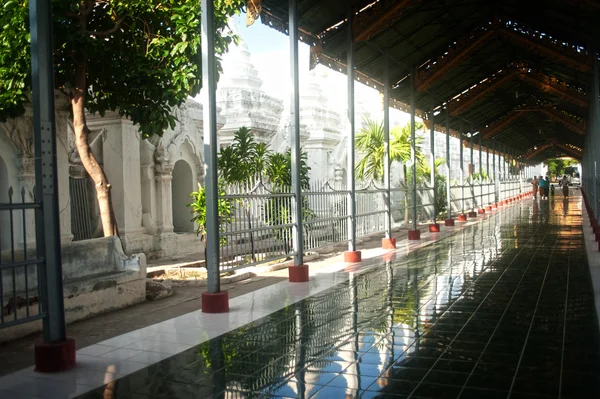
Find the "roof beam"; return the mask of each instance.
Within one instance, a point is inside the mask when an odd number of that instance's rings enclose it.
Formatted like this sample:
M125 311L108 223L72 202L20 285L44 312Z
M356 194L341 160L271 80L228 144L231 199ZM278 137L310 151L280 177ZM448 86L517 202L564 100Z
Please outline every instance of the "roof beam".
M483 139L488 139L495 136L516 120L530 112L538 112L543 114L566 127L577 134L584 135L586 134L586 123L578 121L575 117L569 116L553 107L549 105L546 104L542 105L524 105L517 107L495 121L489 124L484 128L482 129Z
M407 12L419 5L424 0L382 0L373 5L368 9L358 14L355 20L354 30L353 35L356 42L367 40L388 28L403 16Z
M533 147L526 151L525 158L530 159L536 156L547 149L553 147L557 147L576 158L581 159L583 155L582 152L570 146L555 140L552 140L541 145Z
M573 156L578 159L581 159L583 155L582 153L568 146L561 143L556 143L556 147L557 146L562 149L566 152L571 154Z
M468 35L457 41L455 46L449 49L447 53L429 62L418 71L417 76L416 88L420 91L425 91L436 81L443 76L451 69L462 62L488 42L495 38L505 38L531 52L563 64L579 72L588 73L592 70L592 59L590 55L579 51L573 46L567 47L554 44L551 40L538 37L539 33L511 20L505 19L498 19L489 24L483 24Z
M528 160L534 157L548 148L552 145L551 143L547 143L540 146L537 146L532 149L528 150L532 152L528 153L526 151L525 158Z
M504 129L509 125L520 118L525 114L523 113L518 113L513 110L503 117L489 125L486 128L482 129L483 139L488 139L496 135Z
M581 89L558 80L554 76L550 76L533 70L524 64L515 63L491 78L471 89L465 93L457 96L448 103L448 108L451 116L457 116L465 111L484 98L488 96L507 83L517 80L534 87L543 92L556 95L565 101L583 108L587 108L588 104L588 99L585 93Z

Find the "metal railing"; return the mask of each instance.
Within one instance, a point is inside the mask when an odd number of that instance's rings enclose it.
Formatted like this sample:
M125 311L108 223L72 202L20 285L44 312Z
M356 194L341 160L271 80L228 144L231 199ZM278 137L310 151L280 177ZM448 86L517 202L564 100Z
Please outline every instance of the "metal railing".
M293 196L288 186L275 188L268 182L258 181L251 184L228 187L226 195L221 197L232 214L230 218L221 220L221 270L226 271L270 262L275 263L290 259L295 254L292 241L293 222L291 216ZM304 250L308 252L343 244L348 242L348 223L350 216L348 206L349 191L344 184L325 181L311 182L310 188L302 193ZM356 237L363 237L385 233L386 207L386 190L373 182L369 182L356 190ZM452 215L497 202L496 183L486 182L451 186ZM390 194L392 229L413 222L413 197L402 187L390 188ZM426 185L417 188L417 223L434 219L434 188ZM510 196L518 194L520 185L517 180L500 183L500 195Z
M336 187L327 181L320 181L312 184L309 192L302 192L303 201L311 211L311 218L304 221L304 249L309 251L348 241L348 217L349 217L347 199L350 192L341 186Z
M229 187L226 195L219 198L223 203L222 207L227 210L232 216L220 222L221 254L221 270L234 269L251 264L257 264L288 257L293 255L292 236L292 205L293 195L288 187L283 187L275 190L259 180L253 184L238 185Z
M44 260L37 256L35 245L35 211L40 209L41 205L34 200L28 202L25 187L21 189L19 197L20 202L16 202L15 193L11 186L5 196L0 197L6 203L0 203L0 328L16 325L40 319L44 317L41 306L41 300L40 285L37 280L42 271Z
M361 189L356 189L356 237L362 237L377 234L385 232L385 223L386 211L385 202L386 190L378 187L372 182Z

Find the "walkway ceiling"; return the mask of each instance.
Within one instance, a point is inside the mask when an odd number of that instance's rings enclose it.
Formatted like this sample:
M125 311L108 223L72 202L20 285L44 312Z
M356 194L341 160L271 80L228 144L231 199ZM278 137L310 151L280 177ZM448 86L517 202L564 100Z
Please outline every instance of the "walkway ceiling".
M356 13L354 31L356 76L359 81L381 90L385 64L384 50L388 52L393 99L408 104L410 96L410 72L416 69L416 105L422 115L433 107L440 113L435 122L443 126L448 113L451 129L482 134L483 146L492 146L496 141L522 153L553 143L528 159L537 161L546 157L566 155L558 144L581 151L586 131L589 86L592 81L592 58L589 43L600 43L600 2L595 0L353 0L353 8ZM348 0L299 0L299 23L302 40L311 45L311 65L321 63L344 73L347 54L347 24ZM286 33L288 16L288 0L263 0L262 22Z

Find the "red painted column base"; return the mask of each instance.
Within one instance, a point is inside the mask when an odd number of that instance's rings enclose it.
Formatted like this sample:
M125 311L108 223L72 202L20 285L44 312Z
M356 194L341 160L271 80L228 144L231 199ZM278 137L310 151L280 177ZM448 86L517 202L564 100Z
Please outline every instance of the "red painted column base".
M416 229L418 230L409 230L408 233L408 240L420 240L420 230Z
M344 252L344 262L349 263L356 263L361 262L362 258L361 251L348 251Z
M291 282L305 282L309 281L309 266L305 264L301 265L288 266L289 280Z
M454 219L446 219L445 222L445 226L450 227L451 227L455 226L455 222Z
M221 291L216 293L202 292L202 313L225 313L229 311L229 300L227 291Z
M462 214L458 215L458 221L461 222L466 222L467 220L467 216L465 214Z
M477 212L473 211L472 211L468 213L468 217L472 218L476 218L478 216Z
M485 214L486 210L485 212L485 209L481 208L479 208L477 212L479 214Z
M45 373L50 373L69 370L76 366L76 347L75 340L71 338L67 338L65 341L46 343L40 343L36 344L34 349L35 369L36 372Z
M485 206L485 211L492 211L492 206Z
M429 232L436 233L440 232L440 225L437 223L433 223L429 225Z
M596 233L600 233L600 226L596 225L597 226L593 226L593 232Z
M394 238L382 238L382 249L396 249L396 239Z

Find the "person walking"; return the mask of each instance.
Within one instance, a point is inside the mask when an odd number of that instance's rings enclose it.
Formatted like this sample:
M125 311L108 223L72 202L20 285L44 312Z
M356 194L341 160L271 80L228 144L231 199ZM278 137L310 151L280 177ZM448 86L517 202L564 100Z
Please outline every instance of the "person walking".
M564 175L560 183L561 187L562 185L563 195L564 197L568 197L569 195L569 183L568 179L566 175Z
M539 184L538 182L539 186L540 199L544 200L545 198L546 200L548 195L549 181L541 177L540 176Z
M532 186L533 198L536 199L538 190L539 182L536 175L535 177L534 175L532 182L531 181Z

